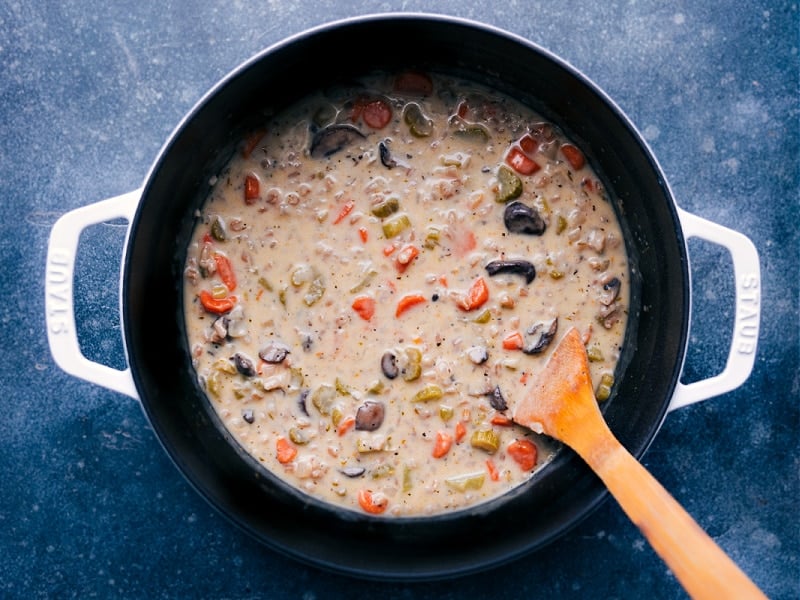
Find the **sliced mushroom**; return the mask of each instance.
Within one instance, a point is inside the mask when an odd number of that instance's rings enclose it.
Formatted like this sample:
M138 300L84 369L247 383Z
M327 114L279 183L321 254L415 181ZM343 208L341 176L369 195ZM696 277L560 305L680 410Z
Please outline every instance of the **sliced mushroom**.
M326 126L315 133L312 139L310 148L311 156L315 158L322 158L330 156L340 151L351 144L358 139L362 139L366 137L358 128L352 125L344 123L339 123Z
M504 222L506 227L509 232L514 233L532 235L539 235L543 234L546 228L546 224L536 209L518 201L514 201L507 205L504 212Z
M300 393L298 400L298 406L301 412L306 416L310 416L308 411L306 402L310 393L310 389L303 389Z
M382 402L368 400L361 405L357 410L355 420L355 429L365 431L373 431L379 428L383 423L385 415L385 408Z
M259 351L259 357L266 362L272 364L278 364L284 361L286 357L290 352L289 347L281 342L273 341Z
M389 169L391 169L397 166L397 161L393 157L385 141L381 141L378 146L379 150L380 159L383 166Z
M496 410L501 412L507 410L508 406L506 401L499 386L495 386L493 390L487 395L489 400L490 405Z
M489 262L485 267L490 276L505 273L515 274L524 277L527 284L530 284L534 279L536 275L536 270L534 265L528 261L524 260L497 260Z
M365 473L365 467L350 466L352 467L346 467L340 470L342 474L350 478L359 477Z
M245 318L242 306L239 304L228 313L227 332L228 337L235 338L244 337L248 332L248 322Z
M381 368L384 375L389 379L395 379L399 373L399 368L397 364L397 357L390 351L386 351L381 358Z
M237 353L233 355L232 359L237 370L241 374L246 377L252 377L256 375L256 371L252 360L240 353Z
M485 363L488 359L488 352L486 347L477 345L470 347L467 351L467 356L474 364L479 365Z
M219 344L226 340L228 333L228 323L229 321L227 316L222 316L217 318L212 325L211 332L209 339L212 343Z
M525 333L524 339L523 352L530 355L542 353L549 345L557 333L558 325L558 319L556 318L549 322L539 322L530 327Z
M599 296L599 299L602 304L609 307L617 298L621 289L621 281L616 277L612 277L602 284L602 292Z

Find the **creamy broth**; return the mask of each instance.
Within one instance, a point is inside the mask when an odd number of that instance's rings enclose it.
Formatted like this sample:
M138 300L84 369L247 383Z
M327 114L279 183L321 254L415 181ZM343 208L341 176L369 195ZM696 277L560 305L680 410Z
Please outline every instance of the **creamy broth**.
M398 516L431 515L465 507L494 498L523 483L551 459L557 448L551 440L509 422L515 403L526 393L562 332L572 325L581 330L589 353L592 378L600 401L609 395L627 321L629 269L622 233L607 193L580 150L529 108L479 85L442 76L411 72L370 76L357 84L312 95L271 119L248 139L212 184L212 191L198 214L186 264L184 288L187 331L198 378L218 416L240 445L275 475L314 497L355 511Z

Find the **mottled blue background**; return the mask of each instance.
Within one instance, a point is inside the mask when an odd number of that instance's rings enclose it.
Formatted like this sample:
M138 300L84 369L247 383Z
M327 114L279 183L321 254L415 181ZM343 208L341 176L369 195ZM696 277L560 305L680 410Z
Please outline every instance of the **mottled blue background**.
M220 516L188 485L164 453L136 401L66 375L53 362L45 339L44 274L47 238L54 221L66 211L139 187L166 137L195 102L224 74L258 51L288 35L332 19L371 12L427 10L481 20L529 38L566 59L600 85L625 110L655 151L681 207L750 236L761 255L763 307L760 343L754 373L739 390L670 414L643 462L771 598L800 598L799 347L798 337L800 94L798 87L800 24L797 2L723 0L715 2L481 2L470 0L359 2L343 0L241 2L229 0L111 2L0 0L0 338L3 342L0 387L0 598L360 598L462 600L466 598L681 598L682 589L612 500L549 548L493 570L449 581L420 584L373 584L319 571L263 548ZM113 223L90 228L83 234L75 284L79 330L85 354L113 366L124 367L116 291L125 224ZM724 365L732 324L734 287L728 253L706 242L692 241L694 322L683 379L689 381L715 374Z

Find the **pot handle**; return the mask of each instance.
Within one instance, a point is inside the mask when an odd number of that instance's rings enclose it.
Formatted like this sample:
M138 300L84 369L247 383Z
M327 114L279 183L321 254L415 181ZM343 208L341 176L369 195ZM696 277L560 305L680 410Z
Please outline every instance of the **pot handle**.
M120 370L87 359L80 350L75 323L73 295L74 266L80 233L88 226L123 217L131 222L143 190L138 189L131 192L70 211L58 218L51 231L48 246L45 282L45 314L49 347L57 365L67 373L137 399L139 398L132 376L130 367Z
M734 390L745 382L753 370L759 333L761 299L759 255L753 242L745 235L678 208L678 212L684 233L687 238L696 237L725 247L731 253L735 282L735 313L733 334L726 364L722 372L706 379L688 384L678 383L669 407L669 411Z

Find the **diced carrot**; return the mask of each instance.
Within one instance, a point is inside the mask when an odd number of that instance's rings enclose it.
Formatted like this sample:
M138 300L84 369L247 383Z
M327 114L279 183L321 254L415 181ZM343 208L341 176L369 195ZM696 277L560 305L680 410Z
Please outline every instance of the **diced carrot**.
M400 299L397 306L396 311L396 317L399 317L410 308L418 304L424 303L426 300L425 296L418 294L409 294Z
M506 163L517 172L523 175L531 175L540 169L540 165L535 161L526 155L520 147L513 146L506 156Z
M431 77L425 73L418 71L407 71L398 74L394 81L394 90L403 94L430 95L433 90L433 83Z
M277 459L281 464L285 464L291 462L297 454L297 450L285 437L281 437L276 440Z
M507 448L507 452L518 465L525 471L531 471L535 466L537 461L538 451L537 446L529 440L525 439L517 439L509 444Z
M260 190L260 184L258 179L253 175L247 175L245 179L244 190L244 197L246 205L252 204L259 198Z
M520 332L516 331L506 336L502 341L502 345L503 349L510 350L517 350L522 348L524 341L522 336Z
M256 294L256 300L259 302L264 292L264 288L260 288Z
M529 372L525 371L523 371L520 377L519 382L524 385L526 385L529 379Z
M477 242L474 232L471 229L461 228L457 230L454 239L453 249L458 257L463 257L476 248Z
M528 154L532 154L538 149L538 144L536 140L529 134L525 134L519 141L519 145L524 152Z
M247 159L253 151L257 147L258 143L266 133L264 129L259 129L250 134L245 140L242 149L242 156Z
M585 166L585 158L581 150L572 144L565 143L559 148L573 169L578 170Z
M206 311L216 314L224 314L231 311L235 307L237 300L236 296L229 296L221 299L215 298L208 290L203 290L199 292L199 297L201 304Z
M491 459L487 459L485 462L491 481L499 481L499 472L496 467L494 463Z
M420 252L418 248L412 244L407 244L400 249L395 259L396 265L399 272L403 273L413 260L418 256Z
M373 99L364 103L362 108L361 115L365 123L370 127L376 129L382 129L392 120L392 109L388 103L381 99Z
M460 308L465 311L471 311L480 307L488 301L489 295L489 289L483 277L478 277L473 283L465 296L458 299L457 303Z
M366 512L370 514L380 514L384 512L388 505L388 499L382 496L377 500L371 490L363 489L358 492L358 502L361 508Z
M347 216L353 209L355 205L355 201L349 200L344 203L344 204L336 217L332 223L337 224L344 220Z
M384 255L388 257L389 256L395 252L396 248L393 244L389 244L385 246L384 247L382 251Z
M355 426L355 417L351 416L343 419L339 424L337 428L337 435L342 436Z
M438 431L436 435L436 439L434 444L433 455L434 458L440 458L446 455L452 446L453 438L449 433L442 431Z
M223 283L228 289L229 291L233 291L236 289L237 283L236 277L230 260L224 254L214 253L214 260L216 264L218 274Z
M467 432L466 427L463 421L459 421L455 426L455 439L456 443L460 443L465 437Z
M513 421L505 415L499 413L494 415L490 421L492 425L503 426L509 426L513 425Z
M355 298L351 306L356 313L364 320L369 321L375 313L375 300L369 296L363 295Z
M368 231L366 228L362 227L358 229L358 231L359 235L362 242L365 243L368 241Z

